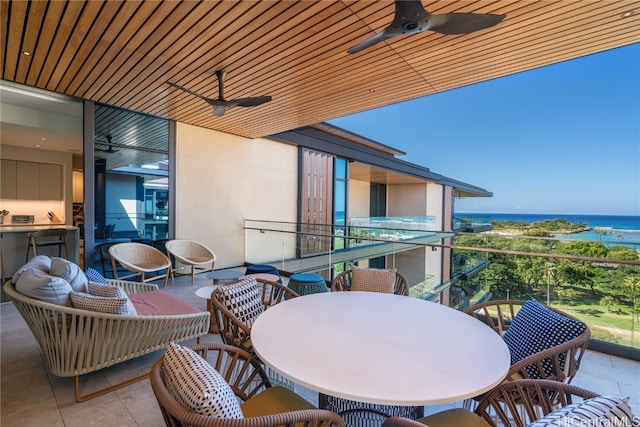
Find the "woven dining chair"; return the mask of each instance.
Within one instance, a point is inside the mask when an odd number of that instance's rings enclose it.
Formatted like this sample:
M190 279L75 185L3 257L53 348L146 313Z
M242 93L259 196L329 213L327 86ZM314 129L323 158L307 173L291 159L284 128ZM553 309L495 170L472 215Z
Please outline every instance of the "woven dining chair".
M318 427L345 427L345 423L339 415L334 412L318 409L294 392L286 388L272 385L266 373L258 361L250 354L242 349L224 344L210 344L196 345L189 348L202 357L222 377L240 403L243 418L232 419L214 415L203 415L176 398L176 389L167 383L169 367L162 356L152 367L150 377L151 386L159 405L167 426L218 427L271 427L275 426ZM214 387L207 383L206 390L208 395L216 394L214 405L220 405L220 401L227 396L220 389L226 390L226 385L218 383ZM197 381L207 376L201 372L193 372L193 378L189 380L191 388L197 388ZM191 366L203 366L197 362Z
M216 319L221 337L224 343L241 348L250 353L255 354L251 342L250 333L251 327L257 316L270 307L285 300L299 296L296 292L277 282L258 278L250 275L233 284L223 285L213 290L211 297L211 304L213 308L213 314Z
M391 417L384 421L381 427L422 427L426 425L430 427L495 427L499 426L524 427L551 414L558 413L561 408L566 408L570 405L597 397L597 393L572 385L551 380L530 379L506 382L501 384L483 397L474 411L463 408L455 408L447 410L414 420L398 417ZM574 425L554 423L549 425ZM605 425L603 424L588 424L592 425Z
M578 319L558 309L534 303L541 310L548 310L564 323L557 328L566 328L566 331L559 330L560 334L566 333L566 339L562 341L535 352L514 362L514 351L517 351L521 344L531 346L531 340L512 334L507 344L512 354L512 364L505 380L510 381L516 379L548 379L568 383L572 381L578 370L590 339L590 329ZM498 334L506 338L510 327L515 324L514 319L528 301L514 300L496 300L486 302L469 307L465 312L488 325ZM542 323L541 312L532 313L531 320L527 320L526 330L534 335L535 328L539 328L538 336L548 336L550 331L549 324ZM584 330L578 333L571 334L573 325L584 325ZM553 322L555 317L549 317L549 322ZM535 302L529 300L530 305ZM526 341L519 344L519 340Z
M407 278L397 271L392 270L388 270L368 268L360 268L355 266L338 274L332 281L331 288L331 292L342 291L349 291L353 289L362 290L366 290L370 289L371 282L385 281L387 275L396 275L391 287L394 294L408 296L409 294L409 286ZM364 279L361 283L357 283L358 275L362 276ZM354 271L357 271L356 278L354 283Z

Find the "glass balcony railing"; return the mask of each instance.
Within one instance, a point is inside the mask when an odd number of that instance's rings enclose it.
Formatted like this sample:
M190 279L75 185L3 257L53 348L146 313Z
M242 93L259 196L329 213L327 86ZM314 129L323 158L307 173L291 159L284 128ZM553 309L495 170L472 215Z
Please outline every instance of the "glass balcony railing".
M466 215L456 214L453 218L453 222L452 226L453 230L468 230L468 231L480 229L487 229L491 228L491 217L488 215L475 214L473 215Z
M486 256L486 267L470 278L457 282L462 286L495 299L514 299L523 300L532 298L571 314L588 324L595 339L634 348L640 348L640 337L637 330L640 322L640 242L613 240L578 240L549 237L506 236L478 234L460 234L453 239L454 254L452 259L464 258L466 254L484 252ZM476 293L467 304L459 304L460 309L473 304Z
M355 261L386 257L387 268L399 268L409 279L411 296L440 302L461 309L489 299L535 299L573 315L588 324L595 340L640 351L640 297L640 242L561 240L555 237L502 236L491 234L454 233L381 227L378 221L369 222L371 229L360 225L354 229L352 221L349 226L316 225L249 220L245 221L246 261L250 263L270 263L287 272L315 272L330 280L335 272ZM439 280L442 262L424 261L441 249L451 249L450 278L444 281ZM416 261L418 274L405 274L411 263Z

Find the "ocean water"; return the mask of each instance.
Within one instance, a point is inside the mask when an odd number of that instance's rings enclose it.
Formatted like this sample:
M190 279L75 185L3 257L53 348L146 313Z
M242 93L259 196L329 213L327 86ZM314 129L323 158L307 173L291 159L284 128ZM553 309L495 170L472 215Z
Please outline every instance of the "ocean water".
M460 214L463 215L488 217L493 221L521 221L530 223L561 218L573 223L580 222L593 229L593 230L569 235L557 236L563 239L582 239L616 243L636 243L640 244L640 216L595 215L572 215L550 214L498 214L494 213L484 214L474 214ZM603 229L611 234L601 236L595 233L595 229Z

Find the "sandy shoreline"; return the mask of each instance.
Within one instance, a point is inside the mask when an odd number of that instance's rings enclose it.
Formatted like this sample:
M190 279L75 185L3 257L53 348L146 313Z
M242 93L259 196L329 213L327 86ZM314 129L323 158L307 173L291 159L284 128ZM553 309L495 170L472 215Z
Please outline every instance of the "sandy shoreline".
M526 232L531 230L531 228L523 230L517 229L495 229L481 233L482 234L494 235L511 236L524 236ZM586 227L578 230L549 230L541 229L552 235L566 235L577 234L590 231L594 229Z

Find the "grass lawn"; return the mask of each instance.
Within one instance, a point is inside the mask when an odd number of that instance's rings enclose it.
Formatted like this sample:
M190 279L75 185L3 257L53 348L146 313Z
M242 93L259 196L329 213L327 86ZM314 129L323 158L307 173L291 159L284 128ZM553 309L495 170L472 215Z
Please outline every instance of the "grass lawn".
M594 338L630 347L640 348L640 322L633 322L634 316L629 306L622 306L617 304L609 308L599 304L599 300L603 296L598 293L592 294L590 289L578 287L572 287L576 296L569 301L560 301L553 291L550 300L550 305L568 313L583 321L590 327L592 336ZM511 299L525 300L533 297L539 302L545 304L547 300L546 289L541 289L525 294L511 295ZM494 300L506 297L494 294ZM635 331L631 330L635 327Z

